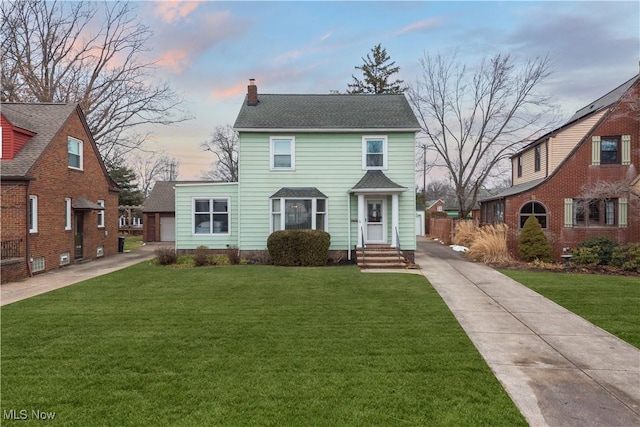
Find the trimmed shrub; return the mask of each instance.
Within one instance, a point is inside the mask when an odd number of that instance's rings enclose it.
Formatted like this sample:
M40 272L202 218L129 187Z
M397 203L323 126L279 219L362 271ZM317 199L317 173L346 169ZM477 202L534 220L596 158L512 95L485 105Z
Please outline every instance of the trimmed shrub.
M547 262L552 262L552 247L549 243L538 221L532 214L527 219L521 231L518 248L519 253L522 260L529 262L536 260Z
M573 251L573 255L572 262L574 262L578 265L585 267L594 267L598 265L600 259L598 253L600 248L596 246L591 247L580 247Z
M195 266L205 266L209 264L208 253L208 247L206 246L199 246L194 250L193 254L193 258Z
M624 246L618 246L613 251L611 261L611 265L613 265L627 271L634 271L640 273L640 244L631 244Z
M608 237L594 237L586 240L579 244L577 248L594 248L595 252L598 256L598 260L597 265L610 265L612 256L614 250L619 246L617 242L612 239Z
M160 247L154 250L154 254L155 252L157 262L161 265L169 265L177 263L177 255L174 249L169 247Z
M269 237L267 243L268 252L273 264L284 266L322 266L327 264L330 242L330 235L324 231L316 230L283 230L272 233Z
M498 224L494 225L488 225L478 228L473 237L473 241L465 255L473 260L488 263L502 263L511 261L512 259L507 247L507 238L508 226L505 224Z

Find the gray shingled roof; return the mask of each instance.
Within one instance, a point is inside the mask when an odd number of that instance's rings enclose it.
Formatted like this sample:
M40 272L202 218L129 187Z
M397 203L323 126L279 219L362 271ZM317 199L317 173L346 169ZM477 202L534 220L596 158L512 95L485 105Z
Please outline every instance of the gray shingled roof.
M177 181L157 181L154 185L152 190L143 205L143 212L175 212L175 193L174 186Z
M324 95L310 94L258 94L259 103L255 106L247 106L246 97L233 128L240 130L264 129L337 130L362 129L390 129L418 131L420 126L405 96L401 94L369 94L365 95L353 94L328 94Z
M314 187L283 187L271 196L271 198L327 198L327 196Z
M635 82L640 78L640 73L615 89L601 97L579 110L569 119L567 123L570 123L610 105L618 101Z
M72 208L78 210L103 210L106 209L102 206L94 202L92 202L82 197L78 197L73 201Z
M485 197L478 200L480 202L492 200L499 199L521 193L529 190L535 187L547 179L545 178L541 178L521 184L515 185L511 187L507 188L500 192L494 195Z
M143 212L156 212L160 213L165 212L169 213L175 212L175 190L174 188L176 184L198 184L217 183L220 181L211 181L196 180L192 181L156 181L152 189L152 190L143 204Z
M359 190L370 190L377 189L398 190L405 191L407 188L397 184L390 179L380 170L368 170L361 179L350 191L355 192Z
M16 126L36 133L17 154L13 159L4 159L0 161L0 175L5 176L26 176L36 161L66 121L76 108L76 104L30 103L1 103L1 112L9 122Z

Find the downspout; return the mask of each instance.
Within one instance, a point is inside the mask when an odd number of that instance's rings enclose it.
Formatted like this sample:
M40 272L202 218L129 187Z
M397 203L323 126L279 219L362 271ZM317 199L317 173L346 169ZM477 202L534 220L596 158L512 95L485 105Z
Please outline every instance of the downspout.
M30 244L30 233L29 224L30 208L31 210L30 203L30 188L31 180L27 180L27 185L25 197L26 205L27 209L25 210L26 214L26 228L25 226L26 236L25 240L26 244L26 258L25 256L27 266L28 276L31 277L33 276L31 263L30 261L31 257Z
M348 260L351 261L351 218L350 220L351 205L350 200L351 200L349 191L347 194L348 200L347 207L347 226L348 248Z

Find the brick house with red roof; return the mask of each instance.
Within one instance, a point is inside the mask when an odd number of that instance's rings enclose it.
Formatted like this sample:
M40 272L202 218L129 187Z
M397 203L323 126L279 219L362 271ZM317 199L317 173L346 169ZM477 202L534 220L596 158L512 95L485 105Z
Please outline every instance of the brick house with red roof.
M1 193L1 247L2 251L1 274L2 282L22 279L34 274L116 253L118 249L118 186L109 176L80 107L76 105L47 103L1 103L0 187Z

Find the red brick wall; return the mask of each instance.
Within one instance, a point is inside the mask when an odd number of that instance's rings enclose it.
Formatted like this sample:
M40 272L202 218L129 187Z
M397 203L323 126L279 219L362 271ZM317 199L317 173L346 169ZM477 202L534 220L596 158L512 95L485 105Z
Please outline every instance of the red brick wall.
M0 207L0 236L3 242L15 240L20 240L19 249L21 257L26 257L26 229L27 225L26 212L27 181L3 181L1 186ZM24 261L9 265L3 264L0 274L0 277L3 283L7 281L14 280L25 277L28 273L26 262Z
M611 181L629 180L640 174L640 120L637 112L633 113L625 103L621 103L615 111L589 134L578 148L565 162L551 179L528 192L507 198L505 202L505 222L510 227L509 238L509 248L516 255L519 236L519 210L525 202L536 200L547 207L549 227L545 233L553 246L554 259L559 260L563 247L575 247L581 242L592 237L608 236L622 244L633 242L640 242L640 220L637 199L629 198L628 213L628 228L612 227L564 227L564 198L577 198L581 193L581 186L594 184L600 180ZM631 135L631 166L613 165L591 166L592 136L605 136ZM635 91L636 104L640 93L640 85L636 82Z
M84 225L83 258L88 259L96 258L97 246L103 246L105 256L117 253L118 223L118 198L117 193L109 191L108 181L100 164L99 156L92 146L79 115L74 112L69 118L29 173L35 178L30 187L29 194L38 196L38 232L30 235L31 249L30 256L34 258L45 257L46 270L59 268L60 253L69 252L73 264L74 250L74 231L75 215L84 214ZM97 228L97 211L72 211L72 230L65 231L65 200L68 196L73 202L80 196L94 203L98 200L105 200L105 228ZM83 141L83 171L68 169L68 135Z

